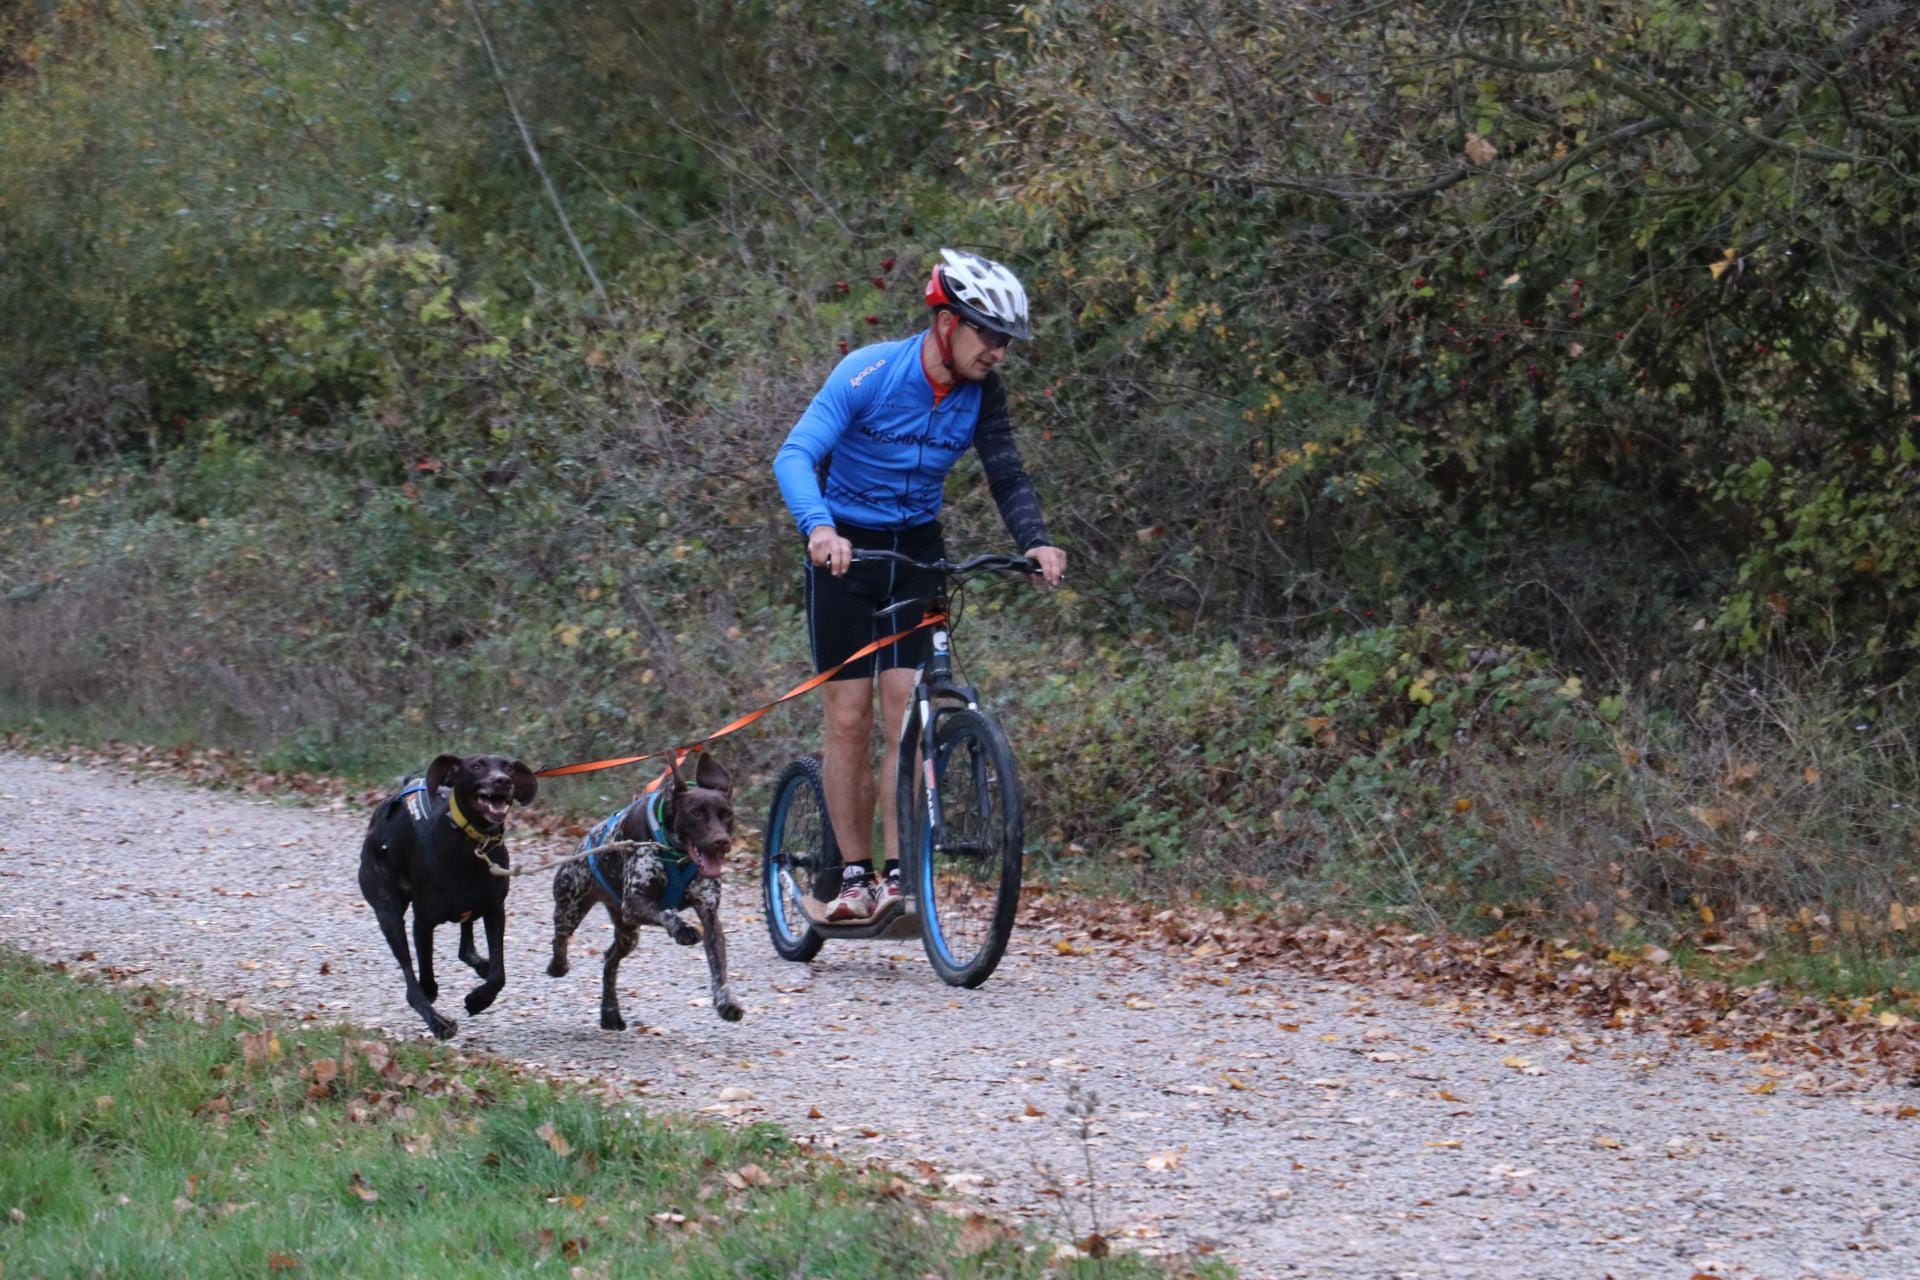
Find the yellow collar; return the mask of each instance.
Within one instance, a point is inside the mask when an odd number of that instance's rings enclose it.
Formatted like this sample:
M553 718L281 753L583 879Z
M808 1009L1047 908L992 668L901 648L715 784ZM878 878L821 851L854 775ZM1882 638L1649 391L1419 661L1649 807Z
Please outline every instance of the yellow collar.
M458 829L474 841L483 843L493 838L480 830L465 816L459 807L455 793L450 788L448 792L449 805L448 814Z

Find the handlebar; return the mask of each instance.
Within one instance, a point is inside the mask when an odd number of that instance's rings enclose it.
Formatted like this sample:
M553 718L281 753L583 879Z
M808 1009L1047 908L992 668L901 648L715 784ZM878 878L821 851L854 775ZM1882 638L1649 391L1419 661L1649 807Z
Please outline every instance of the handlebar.
M1040 572L1040 565L1028 556L999 553L979 554L957 563L944 559L928 562L919 561L902 553L880 549L854 549L851 559L855 561L893 561L918 569L959 577L982 571L993 570L1032 574Z

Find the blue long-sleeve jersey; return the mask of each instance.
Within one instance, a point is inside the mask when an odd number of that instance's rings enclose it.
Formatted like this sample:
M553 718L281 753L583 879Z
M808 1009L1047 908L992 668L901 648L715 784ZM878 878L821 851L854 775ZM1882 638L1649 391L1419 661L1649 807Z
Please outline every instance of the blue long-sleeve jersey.
M947 473L970 446L978 449L992 495L1012 536L1023 551L1050 543L1036 496L1012 438L1004 389L996 372L980 383L961 382L937 403L920 359L921 334L863 348L842 359L789 434L773 461L775 477L803 537L822 524L896 530L927 523L940 516ZM831 455L823 491L819 464Z

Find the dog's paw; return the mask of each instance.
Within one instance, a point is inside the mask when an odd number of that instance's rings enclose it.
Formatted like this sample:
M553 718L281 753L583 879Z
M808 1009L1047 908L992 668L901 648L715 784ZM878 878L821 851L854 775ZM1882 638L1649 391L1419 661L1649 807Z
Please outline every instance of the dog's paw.
M494 1001L498 993L483 986L468 993L464 1002L469 1015L477 1015L489 1007Z
M740 1022L744 1015L744 1009L733 998L730 993L724 992L714 1003L714 1008L721 1018L728 1022Z
M601 1015L600 1024L603 1029L611 1031L623 1031L627 1028L627 1024L623 1017L616 1011L610 1010L603 1010Z
M670 937L679 945L686 946L697 944L702 938L699 930L679 916L670 916L663 922Z
M545 972L551 977L557 978L566 976L570 971L570 964L565 958L556 957L550 961Z
M451 1038L457 1033L458 1025L456 1021L437 1014L437 1011L428 1020L428 1028L437 1039L446 1040Z

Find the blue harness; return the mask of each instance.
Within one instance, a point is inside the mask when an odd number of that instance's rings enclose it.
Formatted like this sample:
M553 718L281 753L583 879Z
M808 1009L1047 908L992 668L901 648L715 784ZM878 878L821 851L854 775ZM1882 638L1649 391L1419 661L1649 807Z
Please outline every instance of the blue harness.
M623 895L610 884L597 864L596 849L610 842L629 812L637 805L644 805L651 840L663 848L657 855L666 870L667 884L659 905L673 911L683 904L686 891L697 876L698 868L686 851L678 845L659 820L665 795L657 791L610 815L584 837L581 848L587 853L586 862L594 878L617 904Z
M397 794L396 799L404 804L415 830L417 839L422 847L427 847L434 815L424 778L415 778Z

